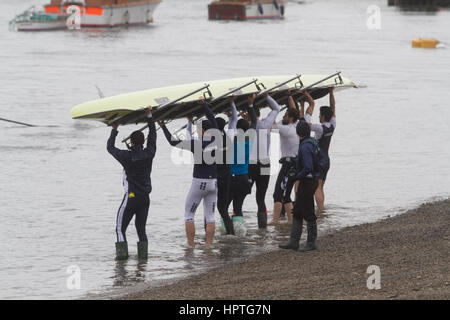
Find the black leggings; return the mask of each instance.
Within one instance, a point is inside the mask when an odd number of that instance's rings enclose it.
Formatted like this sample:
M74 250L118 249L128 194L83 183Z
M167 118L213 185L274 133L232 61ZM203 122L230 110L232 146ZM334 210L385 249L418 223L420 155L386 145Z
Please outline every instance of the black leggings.
M229 203L230 194L229 196L230 190L231 176L228 169L218 170L218 174L217 181L218 185L217 208L219 212L221 217L224 221L226 226L227 221L232 221L228 213L228 209L230 202Z
M126 242L126 232L127 228L133 217L135 214L135 225L138 236L140 242L147 242L146 225L150 201L149 199L149 195L134 195L126 194L119 209L117 216L117 227L116 225L117 242Z
M250 186L249 178L247 174L241 175L232 175L230 182L230 191L227 206L227 210L232 201L233 203L233 210L235 216L243 216L242 208L244 201L246 197L250 192Z
M258 208L258 212L267 212L267 210L265 202L265 198L269 183L270 178L270 174L261 174L261 170L263 167L265 171L270 171L270 164L262 164L259 162L256 164L249 164L249 175L253 182L252 187L254 182L256 185L256 200ZM264 172L262 173L268 173Z

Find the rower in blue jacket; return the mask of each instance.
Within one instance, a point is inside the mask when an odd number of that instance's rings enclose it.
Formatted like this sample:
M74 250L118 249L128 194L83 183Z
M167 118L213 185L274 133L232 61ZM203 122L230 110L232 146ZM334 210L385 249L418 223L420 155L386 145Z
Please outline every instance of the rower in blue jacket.
M299 180L299 185L297 190L296 199L293 210L293 220L291 228L290 241L286 244L278 246L282 249L287 249L298 250L303 226L303 220L307 221L307 242L305 247L299 251L308 251L316 249L315 243L317 236L317 227L314 203L314 195L318 186L317 177L319 173L318 161L318 144L316 140L310 136L311 130L309 124L305 121L299 121L296 130L300 140L299 149L297 159L295 180Z

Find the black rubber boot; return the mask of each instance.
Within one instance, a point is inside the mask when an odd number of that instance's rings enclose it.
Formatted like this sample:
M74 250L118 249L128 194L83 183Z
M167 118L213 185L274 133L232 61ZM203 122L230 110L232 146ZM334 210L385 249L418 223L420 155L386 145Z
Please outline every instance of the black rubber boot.
M317 237L317 225L316 221L311 221L313 222L307 222L307 233L308 231L307 238L307 242L305 247L299 250L302 251L302 252L314 250L316 249L316 244L315 244Z
M137 243L138 253L138 259L141 260L147 260L148 258L148 242L146 241L144 242L139 242Z
M235 235L234 227L233 222L231 219L231 218L224 220L224 225L226 230L226 234L229 235Z
M258 212L257 215L258 223L258 227L259 229L263 229L267 228L267 213L265 212Z
M291 229L290 239L288 243L284 245L279 245L279 248L283 249L287 249L298 250L299 246L299 244L302 232L303 224L303 219L299 219L293 218Z
M117 242L115 243L116 253L116 260L124 260L128 259L128 247L127 242Z

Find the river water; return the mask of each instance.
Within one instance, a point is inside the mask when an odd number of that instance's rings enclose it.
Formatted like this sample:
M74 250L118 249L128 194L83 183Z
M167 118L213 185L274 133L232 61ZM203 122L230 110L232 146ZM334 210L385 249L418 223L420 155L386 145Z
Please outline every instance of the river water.
M338 126L331 148L332 166L326 186L326 214L319 220L321 232L356 224L375 221L425 201L450 196L449 91L450 52L448 48L432 50L412 49L409 41L416 37L434 37L450 45L450 11L441 11L435 14L408 14L387 6L385 0L338 1L320 0L289 4L283 21L229 22L211 22L207 20L207 0L166 0L156 9L154 25L125 29L19 33L8 30L8 21L33 4L45 4L39 0L0 0L0 117L40 125L32 129L0 121L0 210L2 219L0 237L0 298L53 299L84 298L134 287L139 283L157 283L242 259L275 248L288 232L286 226L261 232L256 229L256 206L253 194L247 198L244 208L249 230L246 238L232 241L217 237L217 243L211 253L198 248L194 252L186 251L183 218L184 202L191 180L191 164L174 165L171 160L171 149L161 134L158 139L158 151L153 167L153 189L148 224L150 258L147 264L138 264L135 255L137 237L132 223L128 231L131 259L123 265L114 261L115 217L122 198L122 170L105 149L109 129L99 123L71 120L69 111L73 105L97 98L96 84L107 95L111 95L176 84L253 75L305 73L331 74L338 70L365 88L347 90L336 93ZM374 4L381 8L381 30L372 30L367 27L367 8ZM70 270L80 270L81 280L79 289L66 285ZM120 129L119 137L123 137L136 128L131 126ZM273 175L267 198L268 207L272 206ZM202 242L203 230L199 223L198 241ZM277 148L276 135L273 135L273 148ZM318 105L328 103L325 97Z

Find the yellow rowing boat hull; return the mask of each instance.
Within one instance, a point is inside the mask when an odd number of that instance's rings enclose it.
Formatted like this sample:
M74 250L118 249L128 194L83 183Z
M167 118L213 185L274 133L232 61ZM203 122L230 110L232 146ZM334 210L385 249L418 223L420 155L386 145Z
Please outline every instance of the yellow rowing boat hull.
M271 88L296 76L294 75L248 77L200 82L153 89L118 95L95 100L80 104L72 108L71 115L73 119L85 119L101 121L107 124L118 121L122 124L146 122L141 110L147 106L153 106L153 114L157 120L168 120L186 117L188 115L201 116L201 110L198 106L198 98L204 93L207 98L218 97L255 79L259 85L259 89L263 90ZM300 75L301 82L297 79L271 92L271 96L281 104L286 104L287 90L308 86L326 77L325 75ZM334 77L319 84L309 91L315 99L328 94L326 89L334 85L337 90L356 86L352 81L344 77ZM170 111L158 112L158 106L175 100L206 85L209 84L210 97L206 89L190 96L169 107ZM237 105L242 105L247 96L258 92L258 88L254 83L234 93L241 102ZM215 112L221 112L228 108L225 98L215 102L220 104ZM262 101L260 107L266 107Z

